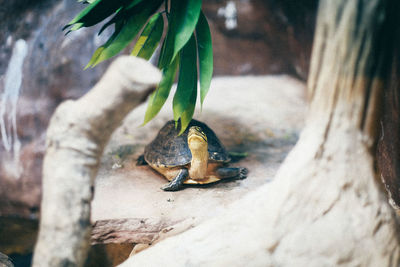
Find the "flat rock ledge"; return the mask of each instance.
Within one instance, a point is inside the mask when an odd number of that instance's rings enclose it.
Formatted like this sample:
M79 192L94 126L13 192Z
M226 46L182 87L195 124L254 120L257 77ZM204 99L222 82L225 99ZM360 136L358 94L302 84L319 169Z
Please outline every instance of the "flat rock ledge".
M172 116L171 100L170 98L157 117L145 126L141 126L147 105L140 106L129 114L122 125L113 135L105 151L96 181L95 194L92 204L92 220L94 227L92 234L92 244L121 243L152 244L169 236L175 235L197 225L221 212L226 206L263 184L271 182L277 170L287 154L296 142L304 121L306 111L305 84L289 76L281 75L277 76L218 77L213 79L210 91L205 101L202 111L197 110L194 117L204 122L213 129L229 152L247 153L246 157L231 165L247 167L250 172L247 179L239 181L225 181L205 186L193 186L177 192L165 192L159 188L168 181L147 166L136 166L136 158L143 153L144 146L156 136L158 131Z

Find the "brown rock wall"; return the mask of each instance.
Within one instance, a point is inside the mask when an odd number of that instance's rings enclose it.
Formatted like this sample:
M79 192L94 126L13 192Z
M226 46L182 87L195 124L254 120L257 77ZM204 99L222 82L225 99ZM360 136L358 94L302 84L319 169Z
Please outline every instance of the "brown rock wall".
M65 37L61 30L62 26L70 20L81 8L81 4L71 0L57 1L52 0L30 1L0 1L0 15L1 19L0 25L0 95L4 93L6 76L13 49L17 41L21 39L26 42L28 51L23 63L22 72L22 81L17 106L16 118L17 122L17 132L21 147L19 151L19 164L14 164L15 151L7 151L0 140L0 215L36 216L40 202L41 188L41 168L44 149L45 132L49 119L55 108L62 101L69 98L76 98L80 96L93 86L103 72L108 63L103 64L97 68L83 71L83 67L88 62L93 51L104 41L104 37L97 37L95 29L87 29L80 32L73 33ZM7 112L5 116L10 116L11 104L7 102ZM10 126L10 121L6 122L6 126Z

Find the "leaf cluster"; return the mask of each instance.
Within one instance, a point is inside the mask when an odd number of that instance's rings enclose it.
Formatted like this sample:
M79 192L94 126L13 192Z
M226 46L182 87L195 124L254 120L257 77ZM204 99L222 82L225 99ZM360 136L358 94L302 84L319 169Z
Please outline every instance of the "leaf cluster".
M198 95L197 81L200 80L200 102L202 106L210 85L213 69L213 60L211 36L207 20L201 9L202 0L153 0L149 1L143 0L92 0L84 1L87 5L80 13L65 26L63 30L69 28L68 32L77 30L83 27L90 27L108 19L99 31L99 35L107 28L113 25L114 29L113 33L106 42L95 51L91 59L85 68L92 67L116 55L130 44L138 36L136 43L130 54L149 60L155 52L157 47L161 44L161 50L158 61L158 66L163 73L163 77L157 88L150 97L143 124L147 123L156 116L166 101L170 93L172 85L178 74L178 84L173 100L173 117L176 122L181 121L181 133L186 129L193 115ZM165 20L168 27L164 27ZM164 10L160 11L164 4Z

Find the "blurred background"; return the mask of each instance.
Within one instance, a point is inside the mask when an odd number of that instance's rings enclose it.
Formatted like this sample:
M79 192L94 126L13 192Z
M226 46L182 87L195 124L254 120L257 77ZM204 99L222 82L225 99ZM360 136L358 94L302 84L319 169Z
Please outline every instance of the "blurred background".
M95 49L106 41L111 32L106 30L102 35L98 36L99 26L74 32L66 36L61 30L84 6L74 0L39 0L35 1L19 0L8 1L0 0L0 127L1 131L0 150L0 251L11 256L16 266L28 266L36 236L40 211L41 185L41 169L45 146L45 133L48 122L57 105L67 99L75 99L81 96L91 88L106 70L109 61L87 70L83 70ZM305 81L308 73L317 4L316 0L295 1L291 0L203 0L203 9L209 21L213 40L214 56L214 76L281 74L288 74Z

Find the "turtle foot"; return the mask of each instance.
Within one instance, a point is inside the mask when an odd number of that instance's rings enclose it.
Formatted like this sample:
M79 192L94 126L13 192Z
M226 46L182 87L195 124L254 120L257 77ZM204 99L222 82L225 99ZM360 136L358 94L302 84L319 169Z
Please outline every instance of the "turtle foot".
M160 188L163 190L166 191L178 191L182 189L182 185L181 185L174 183L169 183Z
M140 155L137 159L136 166L141 166L148 165L144 158L144 155Z
M189 173L187 169L182 169L174 179L169 183L163 186L161 189L165 191L177 191L183 188L183 184L189 175Z
M245 179L247 178L248 170L247 168L239 168L239 174L237 178L238 179L243 180L241 179Z

